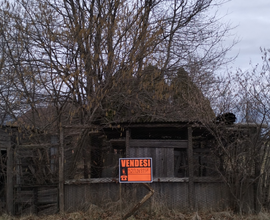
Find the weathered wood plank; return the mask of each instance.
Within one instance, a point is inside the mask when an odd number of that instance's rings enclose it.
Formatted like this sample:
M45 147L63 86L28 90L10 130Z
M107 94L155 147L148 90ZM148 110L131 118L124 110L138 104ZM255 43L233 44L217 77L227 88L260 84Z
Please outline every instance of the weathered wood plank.
M155 176L153 177L163 177L161 173L161 168L163 164L161 161L160 163L161 159L161 153L159 148L155 148L155 154L154 152L155 158L155 163L153 167L153 168L155 171Z
M163 148L169 147L172 148L187 148L188 146L188 141L184 140L158 140L154 139L150 140L138 139L130 139L129 143L130 145L130 147L146 147Z
M14 150L12 146L10 141L7 148L7 183L6 200L7 210L8 214L13 215L14 213L14 201L13 203L14 194L13 185L14 187L13 176L14 158Z
M118 178L92 178L90 179L79 179L69 180L65 181L65 185L73 185L71 184L77 185L102 183L118 183ZM178 182L180 183L185 182L189 182L189 178L187 177L154 177L153 180L153 182ZM194 177L194 183L223 183L223 181L221 178L215 177Z
M62 124L62 128L65 129L97 129L90 132L92 133L96 133L99 132L99 126L89 125L71 125L73 126L65 125L67 126L63 125Z
M150 192L146 195L145 196L139 203L135 205L133 209L126 214L123 218L125 220L135 213L150 197L154 194L154 190L151 186L150 188L150 185L143 183L143 184L149 191Z
M144 147L140 148L130 148L130 157L150 157L152 158L153 166L153 176L156 177L173 177L174 175L174 148L153 148Z
M148 148L151 154L152 159L152 163L153 169L152 167L153 173L153 177L154 179L157 175L155 167L157 166L156 163L156 156L155 151L156 153L156 148Z
M60 135L59 156L59 205L60 213L63 213L64 211L64 136L63 129L64 128L60 127Z
M58 189L56 188L39 188L38 191L38 203L54 203L58 201Z
M136 157L136 149L138 148L130 148L130 156L131 158Z
M119 191L120 189L119 184L111 183L105 183L101 184L98 183L94 184L87 184L81 185L73 184L65 186L65 211L69 211L88 210L90 204L94 204L100 206L104 205L104 201L110 201L114 202L119 201ZM167 208L185 212L189 209L188 202L188 178L158 178L159 181L154 181L151 185L155 191L153 201L160 203L162 205L166 205ZM211 211L226 210L230 208L230 200L231 196L228 189L224 183L196 183L194 192L196 200L196 211ZM122 194L123 198L128 198L124 202L130 203L130 200L139 201L146 193L145 189L137 184L130 185L128 184L122 184L122 190L125 189ZM164 180L168 182L163 182Z
M192 128L190 127L188 127L188 163L189 181L189 185L188 183L189 188L188 192L189 204L189 208L192 210L194 210L195 201L195 197L194 192L195 194L194 183L194 172L193 155L192 137Z
M40 211L39 209L38 214L42 216L43 215L49 215L56 214L58 211L58 204L56 203L51 203L53 204L42 205L44 206L39 206Z
M207 153L211 152L211 149L209 148L202 148L204 149L200 148L196 148L198 149L193 149L193 152L196 153Z
M129 158L130 156L130 132L128 128L126 131L126 137L125 141L126 147L126 157Z
M49 148L57 146L59 146L59 144L33 144L29 145L20 145L16 147L19 149L25 149L40 148Z
M174 148L166 148L167 154L167 177L174 177Z
M174 148L156 148L154 153L152 154L155 155L155 158L153 158L154 163L153 167L154 171L154 177L173 177L174 173Z
M16 193L16 196L15 203L25 203L30 204L34 202L34 191L32 190L26 190L28 191L23 190L25 191L20 191Z
M155 163L156 161L154 169L156 170L156 177L164 177L166 176L166 172L164 172L166 169L166 163L165 163L163 155L164 155L163 148L156 148L155 156L156 154Z
M142 128L140 127L147 128L159 128L159 127L163 128L170 127L170 128L175 127L177 128L182 127L186 127L186 122L171 122L169 123L137 123L139 124L134 123L130 124L130 122L128 125L122 124L121 127L128 128ZM107 127L112 128L119 128L119 125L110 125Z
M161 148L156 148L155 151L156 158L155 159L155 166L152 168L155 169L155 177L164 177L164 173L163 175L162 169L164 165L163 161L162 160L162 155Z
M9 142L10 141L10 137L9 134L5 133L1 133L0 136L0 141L3 142Z

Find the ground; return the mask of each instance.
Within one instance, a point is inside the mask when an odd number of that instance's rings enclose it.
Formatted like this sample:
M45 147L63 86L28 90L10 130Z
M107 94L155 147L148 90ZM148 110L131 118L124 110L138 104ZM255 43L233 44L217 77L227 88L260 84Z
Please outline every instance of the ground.
M160 209L158 212L153 212L151 216L148 214L143 212L139 212L127 219L130 220L145 219L154 220L158 219L163 220L169 219L174 220L217 220L270 220L270 213L262 212L257 215L245 214L247 215L236 215L229 211L217 212L200 213L200 212L182 214L182 213L175 211L171 211L166 213L162 213ZM38 219L45 220L80 220L114 220L121 219L121 213L108 211L96 210L91 209L86 212L77 212L62 214L43 216L28 215L26 216L18 216L14 217L4 214L0 218L0 220L40 220Z

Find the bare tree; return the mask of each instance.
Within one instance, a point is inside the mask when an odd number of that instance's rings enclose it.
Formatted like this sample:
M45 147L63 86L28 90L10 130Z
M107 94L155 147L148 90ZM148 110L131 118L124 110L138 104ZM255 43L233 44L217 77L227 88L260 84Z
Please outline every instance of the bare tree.
M258 212L263 208L268 208L269 198L269 186L268 182L269 178L269 129L269 81L269 67L268 50L263 50L263 56L262 65L250 70L244 72L239 70L234 74L230 73L227 79L223 81L219 84L215 94L217 98L213 103L214 109L221 115L214 121L205 123L205 125L213 136L216 143L213 149L213 157L217 158L216 169L229 189L233 198L234 206L235 211L241 213L248 208L253 209ZM234 112L237 118L236 124L229 120L226 120L231 113L227 112ZM251 191L254 193L252 203L249 197Z
M226 36L229 29L215 21L215 16L207 16L206 12L215 5L212 1L139 1L135 2L123 1L59 1L41 0L39 1L20 1L16 4L8 6L3 3L2 10L8 12L10 30L2 30L2 34L5 56L9 56L9 61L15 69L13 77L21 87L19 92L28 98L29 107L35 103L34 99L41 100L46 98L48 102L54 103L60 113L64 105L68 103L77 107L73 108L80 117L81 122L86 123L91 122L96 116L97 109L107 111L101 105L102 101L121 81L127 89L131 86L127 83L136 80L140 88L146 78L141 75L146 74L145 68L150 64L162 70L160 77L167 79L167 83L176 76L180 67L185 67L189 70L196 66L194 73L198 74L201 68L221 65L224 61L224 56L228 48L218 50L222 38ZM32 91L25 87L27 78L32 80ZM15 54L13 49L16 45L21 55ZM15 38L16 32L19 37L16 42ZM157 86L156 90L161 89L162 86ZM41 95L37 95L37 89Z
M181 98L185 101L189 101L188 105L194 107L194 114L197 119L206 114L195 115L198 111L210 112L203 107L207 101L198 90L190 100L190 91L196 88L190 84L194 82L201 88L205 85L209 86L215 77L213 71L225 62L225 54L230 48L222 46L222 40L229 32L229 27L219 23L215 14L211 16L208 11L224 1L200 0L193 1L187 0L174 0L170 1L160 0L140 0L136 1L122 0L88 0L32 0L26 1L20 0L15 3L2 2L1 9L1 35L2 49L1 78L4 84L0 91L5 100L4 109L15 119L17 124L23 124L28 132L36 131L53 133L60 130L63 124L91 125L97 121L108 124L122 120L151 120L156 119L165 120L168 115L172 118L183 119L181 112L185 112L186 105L174 99L180 98L183 83L187 91ZM87 130L83 130L79 139L76 152L80 152L84 147ZM182 68L186 69L192 75L180 75ZM53 109L47 111L42 113L42 108ZM213 117L213 111L209 115L208 119ZM39 142L38 138L34 141Z

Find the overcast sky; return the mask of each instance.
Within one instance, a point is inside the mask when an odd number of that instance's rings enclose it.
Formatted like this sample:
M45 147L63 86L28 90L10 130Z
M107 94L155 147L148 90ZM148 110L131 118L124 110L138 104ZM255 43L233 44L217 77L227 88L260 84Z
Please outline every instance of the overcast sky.
M251 67L250 64L251 62L254 67L257 63L261 63L261 55L260 48L270 48L270 0L231 0L220 7L219 14L228 14L223 19L233 24L231 25L236 27L233 32L240 41L232 50L228 55L233 56L239 54L234 63L230 64L232 68L231 70L234 70L238 68L245 70ZM228 43L232 42L233 38L227 38Z

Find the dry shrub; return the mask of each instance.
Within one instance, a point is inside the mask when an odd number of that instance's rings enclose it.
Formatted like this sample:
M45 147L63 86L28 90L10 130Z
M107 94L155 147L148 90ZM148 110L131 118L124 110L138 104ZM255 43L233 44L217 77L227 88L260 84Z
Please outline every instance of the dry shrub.
M233 220L234 218L232 213L228 211L225 211L221 212L217 212L211 213L212 217L210 217L214 220Z
M156 217L163 216L165 214L170 212L170 210L167 205L161 197L158 197L158 195L155 195L154 199L152 196L151 205L151 216Z
M147 214L144 214L145 216L144 220L145 219L171 219L184 220L188 220L188 217L180 211L172 209L169 209L167 204L166 203L162 198L155 195L156 196L151 198L151 202L149 205L151 206L150 209ZM138 213L139 213L143 212L139 210ZM138 215L139 214L135 215L137 217Z
M38 220L39 219L38 216L32 214L28 214L30 215L27 215L19 217L20 220Z
M202 220L198 213L196 213L198 212L194 213L191 219L194 220Z
M127 219L130 220L135 220L139 219L150 220L154 220L158 219L163 220L210 220L268 220L270 219L270 213L262 212L257 215L234 215L231 211L215 212L211 212L203 213L205 212L187 213L184 214L176 210L170 210L164 205L166 204L161 205L158 201L153 201L151 208L152 212L149 212L144 209L140 209L132 216ZM57 220L118 220L122 219L120 217L127 213L123 211L122 213L116 210L112 209L119 206L118 201L115 203L111 203L110 206L108 205L106 210L98 206L91 204L89 208L86 212L76 212L44 216L28 215L23 216L19 217L13 217L6 214L0 215L0 220Z
M250 215L245 217L244 219L247 220L269 220L270 218L270 213L262 212L261 212L257 215Z
M75 213L71 213L68 215L66 220L80 220L85 218L83 218L85 214L86 213L79 212L73 212Z
M188 217L182 213L178 211L174 210L173 209L170 213L170 215L172 218L172 219L187 220L188 220Z
M4 214L0 216L0 220L12 220L15 218L13 217L12 217L6 214Z
M92 204L91 204L89 208L86 212L87 215L90 215L97 218L101 216L102 216L102 215L104 212L104 210L96 205Z

